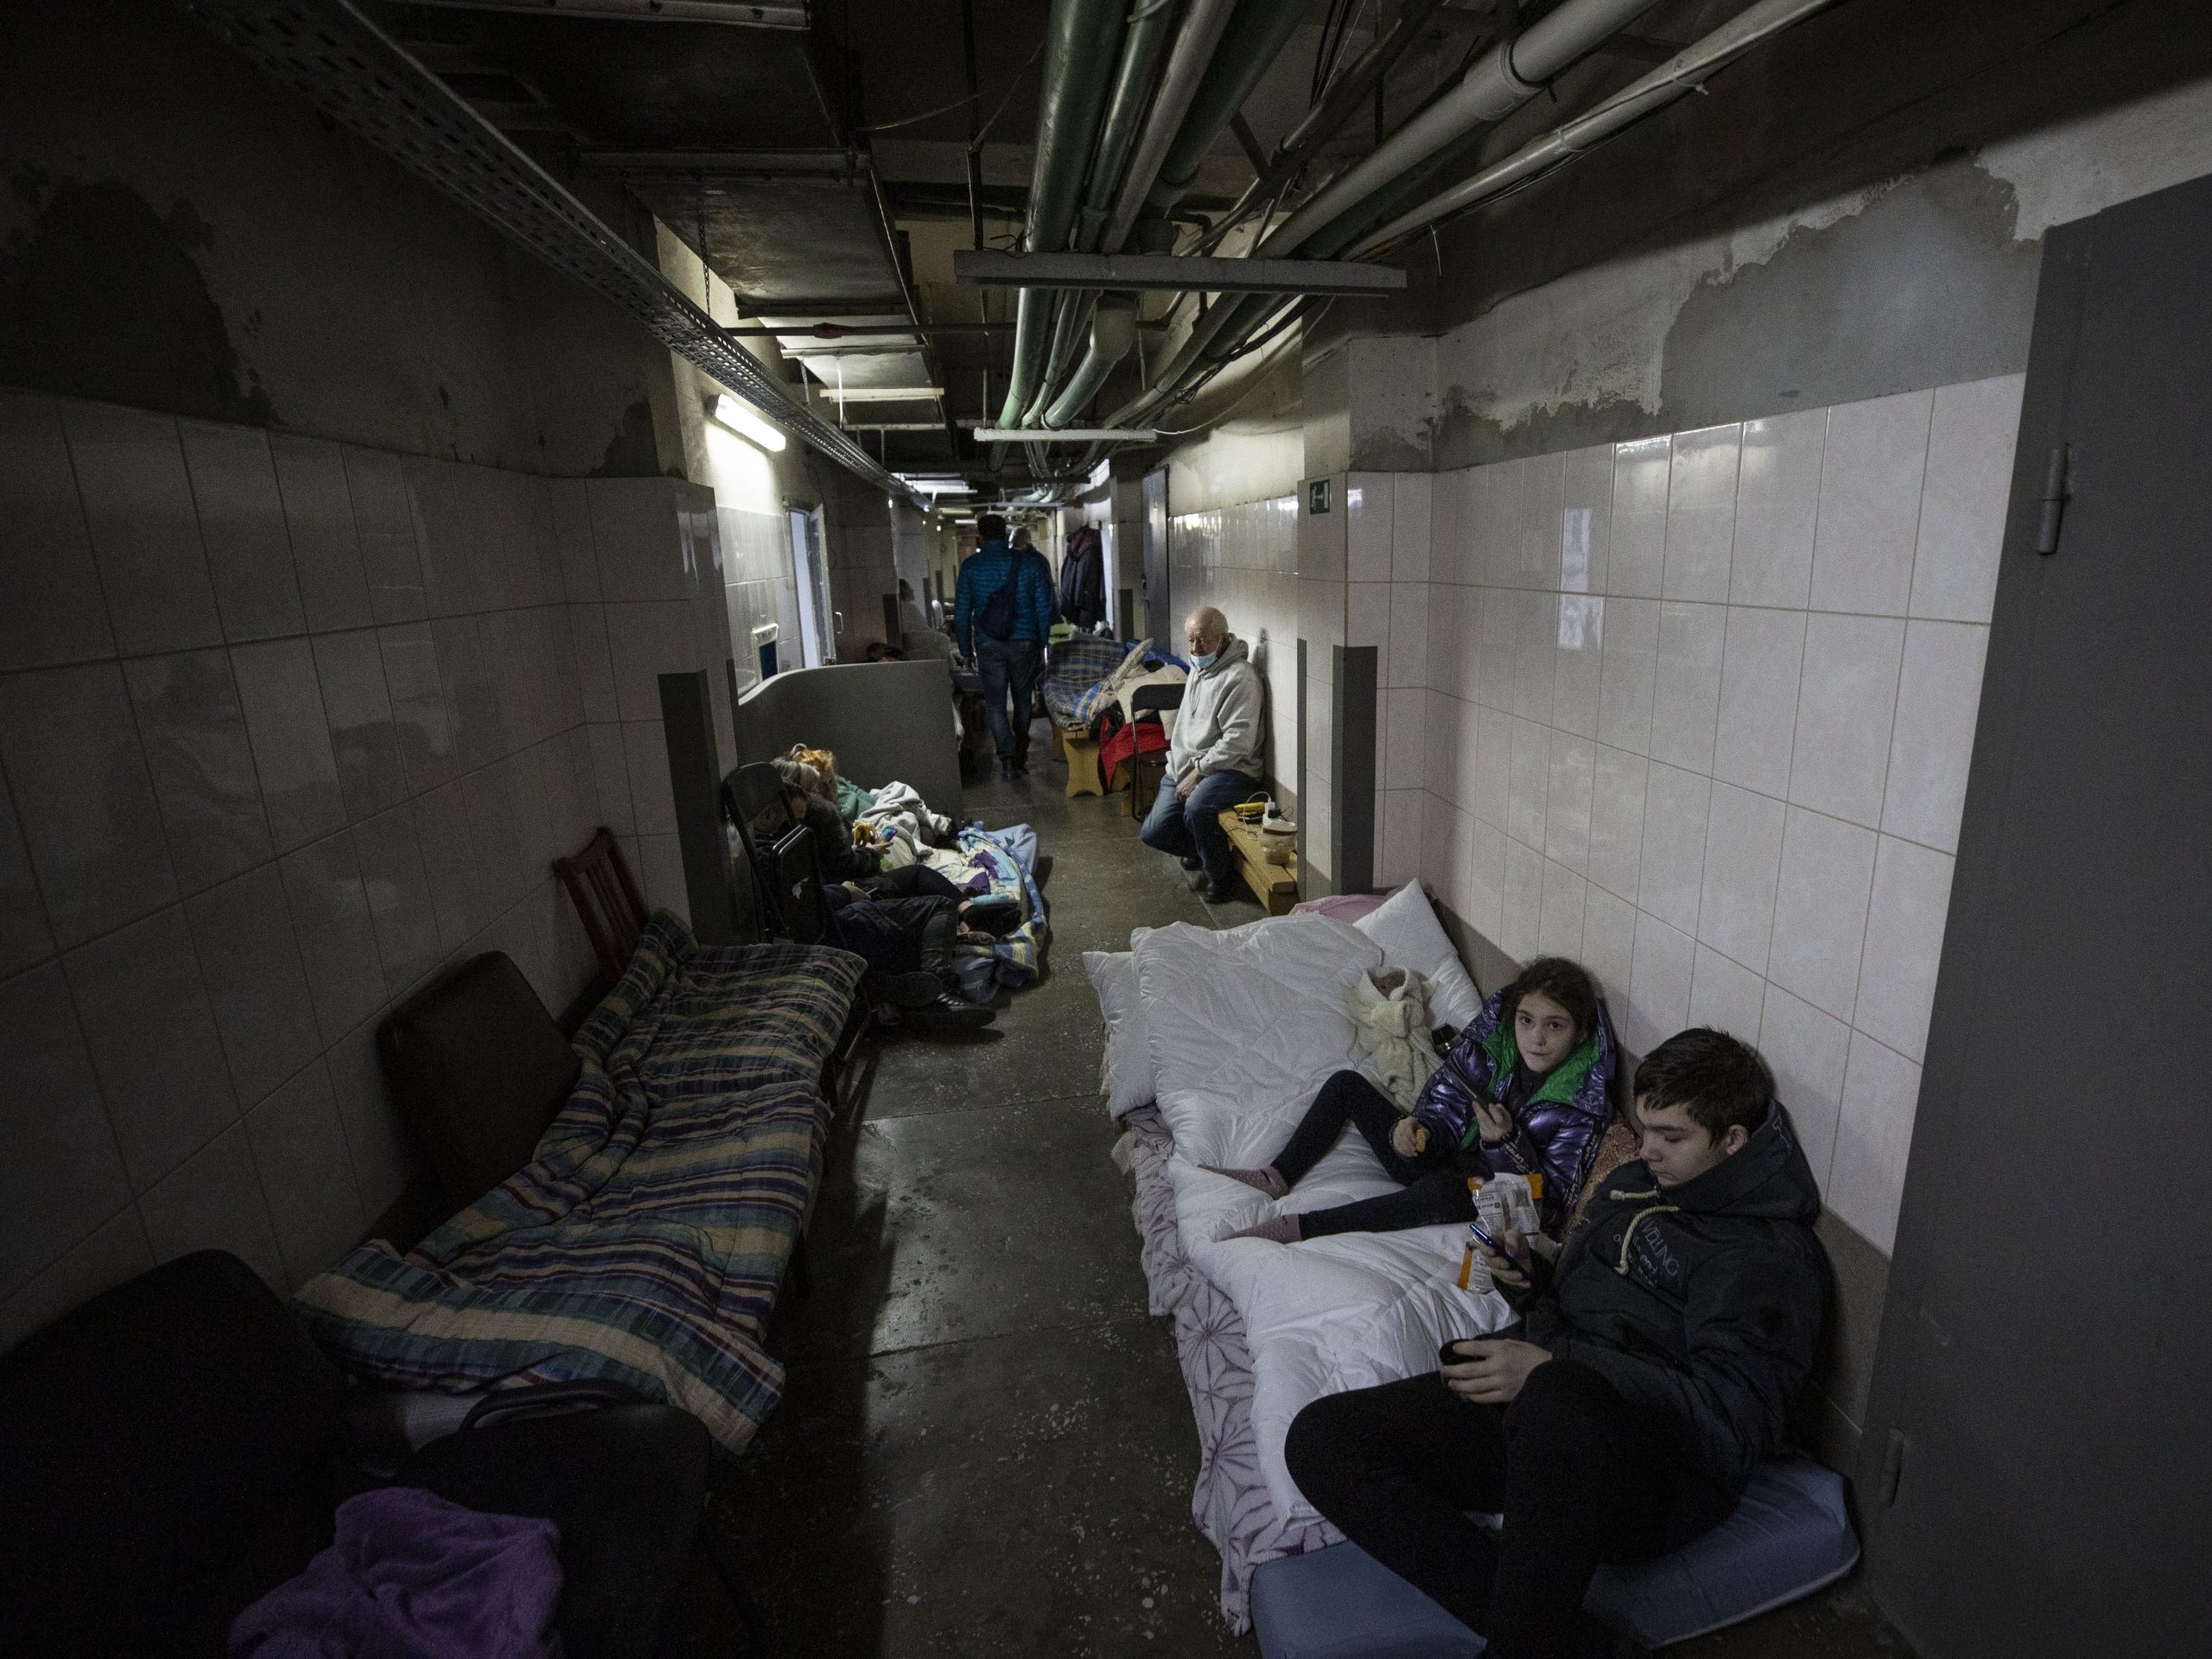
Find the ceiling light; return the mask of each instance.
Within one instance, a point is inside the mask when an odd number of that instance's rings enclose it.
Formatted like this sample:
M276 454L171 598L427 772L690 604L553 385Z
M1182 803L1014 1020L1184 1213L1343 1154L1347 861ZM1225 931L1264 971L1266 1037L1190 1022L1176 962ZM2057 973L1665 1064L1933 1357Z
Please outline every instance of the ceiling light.
M727 392L709 394L704 402L708 418L732 432L772 452L781 452L786 448L787 439L784 432L741 400Z

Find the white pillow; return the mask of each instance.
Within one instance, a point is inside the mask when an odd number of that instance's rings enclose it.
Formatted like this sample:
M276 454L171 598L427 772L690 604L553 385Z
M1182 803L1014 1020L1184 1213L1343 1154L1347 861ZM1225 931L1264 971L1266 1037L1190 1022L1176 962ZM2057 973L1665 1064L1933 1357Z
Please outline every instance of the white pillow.
M1478 1018L1484 1000L1434 914L1419 880L1407 882L1380 906L1351 924L1379 945L1388 964L1421 972L1430 983L1429 1012L1435 1023L1464 1031Z
M1108 1096L1109 1115L1116 1119L1155 1100L1149 1039L1133 951L1084 951L1083 963L1096 995L1108 1030L1101 1091Z

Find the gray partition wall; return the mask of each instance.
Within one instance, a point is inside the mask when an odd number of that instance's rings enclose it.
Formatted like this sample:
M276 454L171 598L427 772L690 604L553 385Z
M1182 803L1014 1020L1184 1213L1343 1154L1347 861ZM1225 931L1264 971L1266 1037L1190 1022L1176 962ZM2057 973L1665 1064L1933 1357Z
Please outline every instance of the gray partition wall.
M863 787L874 788L895 779L912 786L935 810L958 820L962 816L962 794L950 671L942 659L836 665L785 671L760 682L739 698L734 709L735 743L740 763L764 760L783 753L797 742L830 749L837 755L840 773Z

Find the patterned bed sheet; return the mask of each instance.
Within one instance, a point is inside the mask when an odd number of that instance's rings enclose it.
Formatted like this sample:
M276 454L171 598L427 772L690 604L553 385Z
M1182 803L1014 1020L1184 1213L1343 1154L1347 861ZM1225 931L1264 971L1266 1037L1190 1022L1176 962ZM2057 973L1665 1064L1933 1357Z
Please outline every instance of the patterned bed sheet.
M1342 1535L1323 1521L1286 1523L1276 1510L1258 1467L1249 1408L1254 1377L1243 1322L1230 1300L1184 1257L1165 1165L1174 1142L1156 1108L1147 1105L1128 1114L1135 1196L1133 1211L1141 1241L1141 1262L1150 1290L1150 1312L1173 1319L1178 1356L1196 1419L1201 1456L1192 1500L1192 1520L1222 1556L1220 1611L1232 1630L1242 1635L1250 1625L1249 1595L1252 1573L1264 1561L1340 1542Z
M374 1240L302 1288L297 1309L315 1338L346 1368L397 1386L455 1393L550 1381L611 1378L693 1412L727 1449L741 1451L779 1400L784 1370L760 1344L786 1262L806 1220L820 1173L829 1112L819 1086L823 1062L840 1036L864 963L846 951L794 945L701 946L675 916L655 915L623 977L575 1034L582 1074L526 1166L404 1255Z

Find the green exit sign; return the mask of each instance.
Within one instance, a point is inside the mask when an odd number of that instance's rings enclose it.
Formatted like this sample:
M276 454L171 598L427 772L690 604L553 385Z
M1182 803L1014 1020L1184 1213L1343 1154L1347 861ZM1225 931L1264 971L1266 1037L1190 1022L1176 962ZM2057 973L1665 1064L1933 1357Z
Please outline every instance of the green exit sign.
M1326 515L1331 510L1331 479L1322 478L1309 481L1309 515Z

